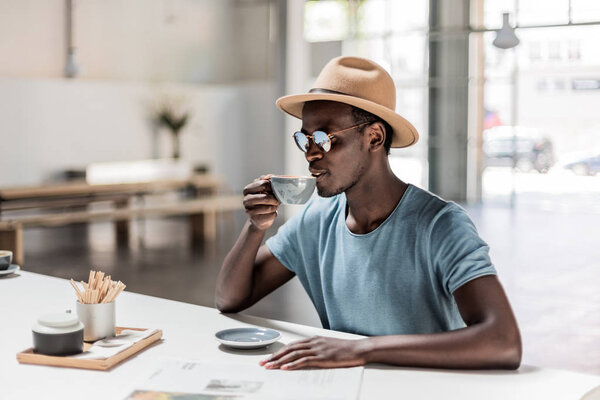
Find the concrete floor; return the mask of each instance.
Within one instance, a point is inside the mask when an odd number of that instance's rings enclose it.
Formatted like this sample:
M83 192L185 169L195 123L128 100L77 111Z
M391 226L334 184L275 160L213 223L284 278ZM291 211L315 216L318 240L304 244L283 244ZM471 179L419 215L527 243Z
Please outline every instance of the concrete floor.
M598 206L599 196L546 198L524 195L519 197L514 209L509 208L506 198L491 199L483 206L466 207L476 224L482 237L490 244L492 257L518 319L524 342L524 363L596 374L600 374L600 212ZM190 245L186 220L178 218L134 222L130 248L116 249L112 225L102 223L46 229L30 229L25 232L26 254L26 270L76 280L86 280L90 268L101 270L126 283L127 290L212 307L215 280L222 261L240 230L245 217L241 211L220 219L218 240L212 245ZM321 325L313 307L298 281L294 279L250 309L245 313L317 326Z

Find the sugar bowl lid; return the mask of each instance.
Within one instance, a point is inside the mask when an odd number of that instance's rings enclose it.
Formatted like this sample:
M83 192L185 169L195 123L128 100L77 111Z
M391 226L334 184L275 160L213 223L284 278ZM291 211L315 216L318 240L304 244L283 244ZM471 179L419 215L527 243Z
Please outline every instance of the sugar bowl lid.
M67 312L61 313L46 314L39 317L33 327L33 331L40 333L47 333L51 334L56 333L66 333L76 331L83 328L83 324L79 320L78 315L70 313L70 309Z

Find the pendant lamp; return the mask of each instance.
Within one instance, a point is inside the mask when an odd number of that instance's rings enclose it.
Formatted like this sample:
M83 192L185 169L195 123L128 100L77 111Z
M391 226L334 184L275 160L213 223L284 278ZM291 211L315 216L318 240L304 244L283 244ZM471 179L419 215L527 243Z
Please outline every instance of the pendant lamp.
M509 13L503 13L503 23L502 27L498 32L493 44L495 46L502 49L507 49L515 47L521 42L516 35L514 29L509 22Z

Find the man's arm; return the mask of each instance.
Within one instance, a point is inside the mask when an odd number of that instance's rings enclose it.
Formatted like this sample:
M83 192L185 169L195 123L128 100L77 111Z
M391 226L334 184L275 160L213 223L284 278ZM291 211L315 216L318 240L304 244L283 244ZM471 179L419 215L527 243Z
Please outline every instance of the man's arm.
M355 366L373 362L404 366L463 369L517 369L520 365L522 350L520 334L517 323L501 285L496 276L485 276L473 280L462 286L454 292L454 297L462 317L468 327L453 331L433 334L377 336L359 340L345 340L317 337L290 344L260 363L268 368L294 369L312 367L322 367L326 368Z
M222 312L237 312L249 307L268 294L292 278L294 274L282 265L273 255L265 245L261 245L265 232L273 223L277 215L278 201L272 194L268 177L262 177L244 188L244 207L249 217L236 243L225 259L217 279L215 302L217 308Z

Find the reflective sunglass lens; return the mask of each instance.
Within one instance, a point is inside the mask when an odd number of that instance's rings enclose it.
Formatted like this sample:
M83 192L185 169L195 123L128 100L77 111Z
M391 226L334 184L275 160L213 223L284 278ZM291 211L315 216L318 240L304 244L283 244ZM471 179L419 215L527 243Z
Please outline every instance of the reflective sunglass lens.
M331 146L331 142L329 137L325 132L321 131L315 131L313 134L313 139L316 145L324 151L327 152L330 150Z
M301 151L305 152L308 150L309 144L308 138L301 132L299 131L294 133L294 138L295 142Z

